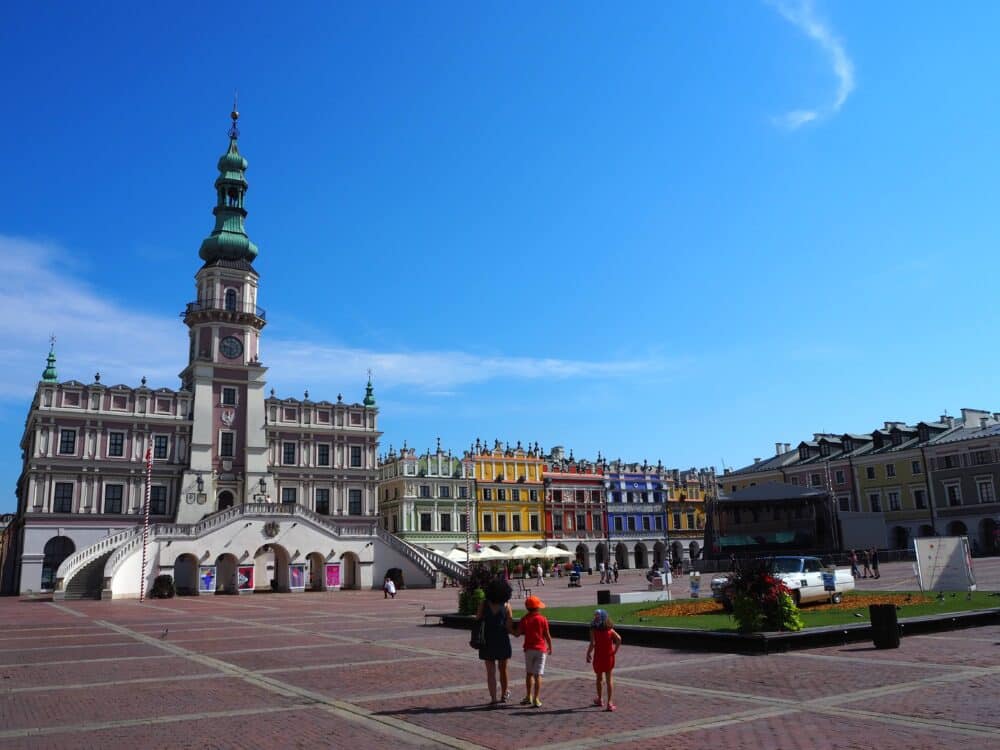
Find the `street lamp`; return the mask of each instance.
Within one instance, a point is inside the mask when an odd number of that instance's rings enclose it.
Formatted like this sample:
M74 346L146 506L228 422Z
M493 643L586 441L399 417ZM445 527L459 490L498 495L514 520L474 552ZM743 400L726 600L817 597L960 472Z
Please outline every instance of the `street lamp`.
M196 477L196 484L198 492L201 493L204 491L204 481L202 476L199 472Z

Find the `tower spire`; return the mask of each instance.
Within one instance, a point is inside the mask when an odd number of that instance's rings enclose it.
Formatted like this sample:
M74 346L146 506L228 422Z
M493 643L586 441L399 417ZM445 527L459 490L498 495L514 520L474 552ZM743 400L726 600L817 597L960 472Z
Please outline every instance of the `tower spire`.
M218 161L219 176L216 180L217 202L213 212L216 218L214 230L201 244L199 256L209 264L222 260L253 262L258 253L258 248L248 237L244 224L247 213L244 207L245 196L248 186L245 174L249 162L240 154L237 141L239 136L237 100L234 95L233 109L230 115L232 122L229 132L229 148Z
M57 382L58 378L56 368L56 356L54 352L54 346L56 338L53 333L50 337L50 350L47 357L47 363L42 375L42 382Z
M373 393L372 370L368 369L368 378L365 396L363 400L364 407L374 407L376 403Z

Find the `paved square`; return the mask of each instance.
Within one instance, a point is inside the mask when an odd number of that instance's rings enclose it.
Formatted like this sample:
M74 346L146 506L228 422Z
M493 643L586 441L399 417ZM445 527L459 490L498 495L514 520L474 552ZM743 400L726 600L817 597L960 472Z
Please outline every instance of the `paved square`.
M994 713L1000 690L1000 625L904 639L901 649L878 652L864 643L768 656L742 656L623 646L616 672L616 714L590 707L594 686L583 642L556 640L543 685L543 707L527 709L516 704L523 692L523 656L516 650L510 665L512 705L490 710L483 669L464 632L423 625L425 612L453 610L457 590L403 590L394 601L369 592L178 598L169 601L53 602L0 599L0 748L356 748L402 746L469 748L708 747L801 750L844 748L1000 748L1000 722ZM542 592L550 604L592 602L596 586L570 591L553 584ZM896 586L905 587L906 565L898 566Z

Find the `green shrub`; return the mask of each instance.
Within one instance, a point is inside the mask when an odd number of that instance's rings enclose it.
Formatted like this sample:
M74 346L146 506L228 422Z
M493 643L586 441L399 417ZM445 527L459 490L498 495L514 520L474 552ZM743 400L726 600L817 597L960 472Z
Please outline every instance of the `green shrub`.
M742 562L732 576L729 587L729 592L733 607L732 615L740 632L747 633L766 631L797 631L802 629L803 623L790 592L781 580L773 575L771 561L759 559Z
M462 590L459 594L459 614L464 615L474 615L478 610L480 603L486 598L483 589L477 588L470 592Z

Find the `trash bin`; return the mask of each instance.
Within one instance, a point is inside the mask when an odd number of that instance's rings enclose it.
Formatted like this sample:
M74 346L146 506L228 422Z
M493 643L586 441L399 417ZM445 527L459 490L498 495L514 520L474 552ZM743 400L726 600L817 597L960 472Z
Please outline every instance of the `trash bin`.
M895 604L871 604L869 610L874 647L879 649L898 648L900 644L900 636Z
M611 590L597 590L597 605L607 605L611 603Z

